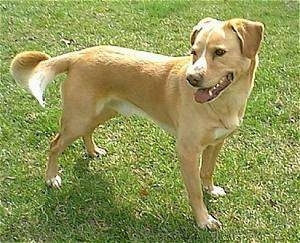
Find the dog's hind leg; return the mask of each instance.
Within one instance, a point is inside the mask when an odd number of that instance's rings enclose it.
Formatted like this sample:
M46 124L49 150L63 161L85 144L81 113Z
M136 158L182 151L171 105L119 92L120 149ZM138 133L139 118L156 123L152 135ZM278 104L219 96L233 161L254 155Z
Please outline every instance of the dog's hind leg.
M95 128L95 123L98 116L95 109L96 99L86 87L82 89L82 80L78 79L67 79L63 84L62 88L63 106L63 112L61 120L61 130L51 143L45 177L47 184L58 189L61 185L61 180L58 174L58 168L57 161L60 154L75 140L80 137L86 136L88 134ZM90 147L93 143L92 138L86 140ZM80 90L80 95L73 91L75 90Z
M223 140L222 142L216 145L211 145L206 148L203 152L202 157L202 161L201 166L200 175L204 189L208 191L211 195L216 197L220 196L224 196L226 194L223 188L218 186L215 186L213 180L213 173L215 168L216 162L217 157L222 146L223 144Z
M106 150L97 146L94 141L94 140L92 136L93 133L95 128L102 124L106 121L117 115L117 112L108 108L104 108L98 116L97 116L89 127L90 127L88 132L83 136L83 138L87 151L88 154L93 157L101 156L106 154Z
M88 155L92 157L96 157L106 155L106 150L102 148L97 146L94 141L92 134L93 134L94 130L93 130L84 135L83 138L84 142Z
M58 174L58 168L57 161L60 154L65 150L67 146L71 144L78 136L76 133L71 132L68 130L62 129L55 137L51 142L49 154L45 178L48 185L55 188L60 188L61 186L61 179L59 175Z
M64 112L61 121L61 129L54 139L51 143L46 171L46 180L47 184L58 189L61 185L61 180L58 174L58 168L57 161L60 154L75 140L80 137L84 137L86 145L89 151L94 153L97 148L94 143L92 137L92 132L95 127L95 118L87 108L86 112L77 112L73 112L68 109L68 113ZM109 119L107 116L105 118Z
M91 122L92 117L87 116L88 112L84 113L76 113L68 110L67 115L64 111L61 121L61 130L51 142L48 160L45 178L48 185L58 189L61 185L61 179L58 174L58 168L57 161L59 156L73 141L87 133L89 126L88 126Z
M45 179L47 184L52 187L56 188L60 188L61 184L61 179L59 175L58 174L58 168L57 161L60 154L64 151L66 147L72 143L76 138L76 136L73 136L65 132L59 132L52 141L50 147L50 149L48 157L48 163L47 163Z

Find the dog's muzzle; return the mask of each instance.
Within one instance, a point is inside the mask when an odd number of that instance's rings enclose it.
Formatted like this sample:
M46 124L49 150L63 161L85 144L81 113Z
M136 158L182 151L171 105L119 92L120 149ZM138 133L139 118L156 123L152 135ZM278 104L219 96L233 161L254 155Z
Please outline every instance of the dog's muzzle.
M197 75L188 74L186 78L190 85L194 87L201 87L201 85L203 82L203 75L200 75L200 74L196 76Z

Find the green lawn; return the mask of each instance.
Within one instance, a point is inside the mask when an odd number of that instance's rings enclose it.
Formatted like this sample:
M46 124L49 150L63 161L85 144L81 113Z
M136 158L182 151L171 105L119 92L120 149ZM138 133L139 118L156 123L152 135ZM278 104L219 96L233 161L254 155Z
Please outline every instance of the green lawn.
M0 0L0 40L1 56L0 105L0 241L78 241L191 242L299 242L299 162L300 155L299 146L300 93L299 88L299 3L290 1L213 1L209 2L195 1L49 1L6 1ZM34 99L15 84L9 73L9 64L14 55L25 50L41 50L53 56L99 44L111 44L175 56L188 54L189 48L189 35L192 28L199 20L208 16L223 19L242 17L263 22L266 26L265 37L260 56L260 66L242 127L227 143L221 154L216 174L216 183L223 185L228 193L226 197L217 200L205 194L205 200L211 213L223 222L223 229L217 232L199 230L194 222L180 175L178 161L174 147L174 139L153 124L139 118L116 118L97 130L96 141L108 150L108 156L98 159L90 159L85 154L82 141L75 142L63 155L60 160L63 183L62 190L51 190L45 186L43 178L49 142L58 129L58 119L61 113L59 86L64 76L56 79L46 92L47 107L43 110Z

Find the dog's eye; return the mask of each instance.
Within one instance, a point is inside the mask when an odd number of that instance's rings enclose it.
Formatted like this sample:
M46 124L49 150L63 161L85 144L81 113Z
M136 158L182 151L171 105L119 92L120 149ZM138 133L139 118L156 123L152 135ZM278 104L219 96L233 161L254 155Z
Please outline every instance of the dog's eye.
M215 51L215 55L220 57L224 55L226 52L226 51L222 49L218 49Z
M191 52L190 53L195 56L196 55L197 55L196 51L195 50L191 50Z
M193 64L196 62L197 58L197 54L195 50L191 50L191 52L190 52L193 57L193 62L192 60Z

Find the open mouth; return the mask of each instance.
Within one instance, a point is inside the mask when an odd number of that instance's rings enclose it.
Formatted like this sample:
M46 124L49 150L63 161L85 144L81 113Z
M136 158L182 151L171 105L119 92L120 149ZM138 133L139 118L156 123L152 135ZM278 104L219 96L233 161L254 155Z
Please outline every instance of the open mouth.
M197 103L203 103L211 101L217 98L223 90L225 90L232 82L234 78L234 76L232 72L231 72L226 75L227 76L222 77L220 81L215 85L213 87L207 88L200 88L195 92L194 97Z

